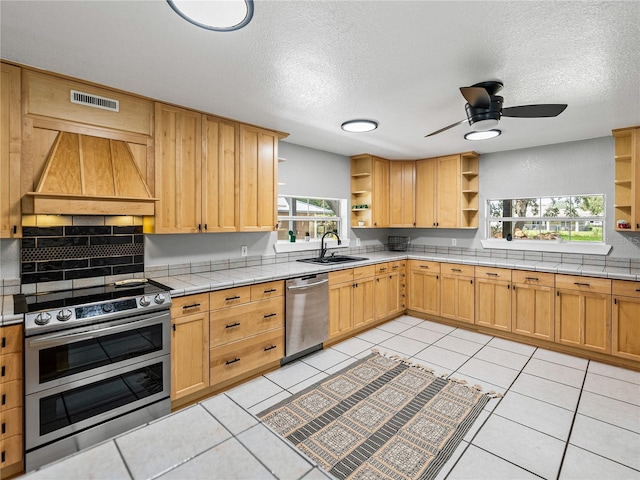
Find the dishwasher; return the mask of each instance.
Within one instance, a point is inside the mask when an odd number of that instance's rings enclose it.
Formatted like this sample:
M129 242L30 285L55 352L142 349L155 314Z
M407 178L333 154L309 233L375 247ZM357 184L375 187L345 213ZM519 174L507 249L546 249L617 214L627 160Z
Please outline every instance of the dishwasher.
M285 364L323 347L322 343L328 339L328 273L322 273L286 280L285 314L285 358L282 359L281 364Z

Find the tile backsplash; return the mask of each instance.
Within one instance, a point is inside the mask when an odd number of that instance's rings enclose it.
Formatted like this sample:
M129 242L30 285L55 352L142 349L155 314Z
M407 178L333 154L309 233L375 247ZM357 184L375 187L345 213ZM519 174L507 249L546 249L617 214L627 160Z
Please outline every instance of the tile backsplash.
M21 284L28 284L136 273L144 271L144 238L141 226L135 225L120 226L116 225L91 225L87 226L64 225L60 226L24 226L21 242Z

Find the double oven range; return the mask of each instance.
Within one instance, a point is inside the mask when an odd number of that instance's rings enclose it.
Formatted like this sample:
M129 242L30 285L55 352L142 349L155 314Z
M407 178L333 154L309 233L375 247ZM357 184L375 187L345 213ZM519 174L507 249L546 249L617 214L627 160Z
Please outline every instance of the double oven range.
M18 296L15 307L25 313L25 429L26 471L31 470L170 413L170 349L171 329L170 314L171 299L167 287L153 281L136 279L102 286Z

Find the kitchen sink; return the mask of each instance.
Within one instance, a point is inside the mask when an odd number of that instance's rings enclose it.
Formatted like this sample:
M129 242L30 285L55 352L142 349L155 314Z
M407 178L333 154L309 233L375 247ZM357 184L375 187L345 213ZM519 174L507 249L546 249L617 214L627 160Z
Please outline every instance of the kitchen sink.
M318 264L337 264L368 260L368 258L361 257L357 257L342 255L334 255L321 258L320 257L305 259L299 259L298 261L302 262Z

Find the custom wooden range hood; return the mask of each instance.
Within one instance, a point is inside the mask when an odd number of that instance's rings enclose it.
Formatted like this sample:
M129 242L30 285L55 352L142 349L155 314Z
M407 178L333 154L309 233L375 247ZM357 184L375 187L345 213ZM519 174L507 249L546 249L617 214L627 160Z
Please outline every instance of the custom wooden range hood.
M101 215L154 215L156 198L153 198L126 142L118 140L60 131L52 147L43 172L35 192L27 192L33 199L33 214Z

